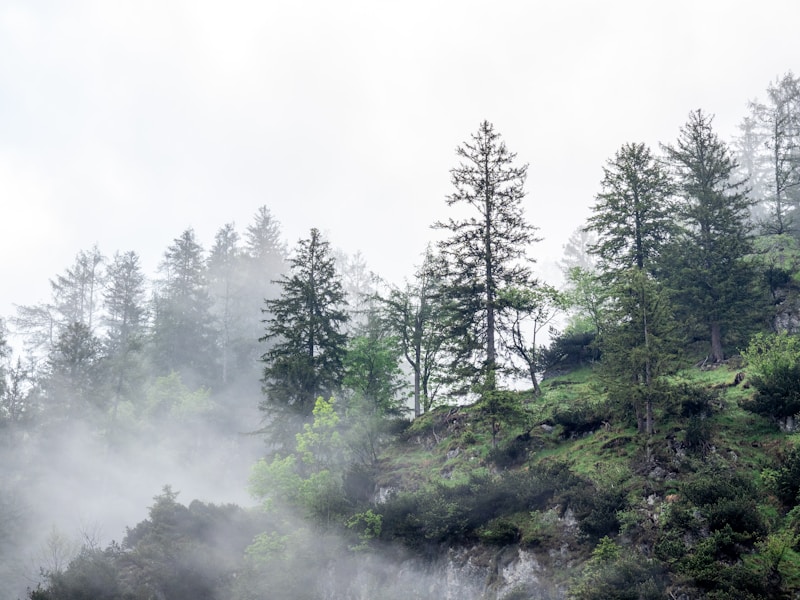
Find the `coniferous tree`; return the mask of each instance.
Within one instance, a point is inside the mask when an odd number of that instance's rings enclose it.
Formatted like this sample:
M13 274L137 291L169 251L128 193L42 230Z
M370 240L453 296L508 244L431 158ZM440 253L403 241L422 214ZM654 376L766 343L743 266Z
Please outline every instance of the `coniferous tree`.
M610 275L633 268L651 273L655 272L657 260L674 226L673 206L670 200L673 190L668 174L655 158L648 147L641 143L630 143L622 146L604 168L602 190L597 196L586 230L597 233L598 241L589 247L590 252L599 257L601 272Z
M631 403L635 414L639 433L654 434L655 418L654 406L658 393L659 378L674 370L679 338L674 317L674 310L664 289L653 277L642 270L634 268L618 274L613 286L610 311L613 324L602 336L603 374L608 378L613 398Z
M83 251L79 252L73 265L62 274L50 281L55 309L61 316L60 321L63 327L77 322L84 324L92 331L96 324L96 310L99 304L98 300L104 284L104 275L102 271L102 265L105 259L96 246L89 251Z
M752 168L763 176L763 199L768 208L768 217L762 224L765 233L778 234L798 231L795 222L796 213L800 206L800 80L790 72L769 85L767 92L767 101L763 103L755 101L750 103L752 118L756 130L753 134L761 144L761 151L754 157L757 165Z
M314 228L307 239L301 239L290 261L290 273L277 281L282 291L277 299L265 301L266 333L259 341L273 344L261 358L265 364L263 376L265 398L260 407L266 412L274 408L287 409L304 417L310 416L318 397L329 398L341 386L343 374L343 361L346 351L347 337L343 331L348 319L343 288L335 267L328 241Z
M184 380L191 383L211 383L216 381L214 363L214 332L211 325L210 302L206 285L206 271L202 248L196 240L193 229L186 229L167 249L160 267L164 277L160 282L154 298L153 343L153 360L161 375L174 371L181 374Z
M672 197L673 187L668 174L643 143L624 144L605 168L601 188L586 230L597 232L598 240L589 250L600 258L600 279L612 284L608 300L610 317L600 340L605 371L625 394L632 395L640 431L649 435L653 433L654 414L653 403L655 382L664 372L663 366L675 343L671 325L672 309L660 284L655 277L660 269L659 262L668 240L675 230Z
M139 384L143 379L142 355L146 322L145 293L145 277L140 266L138 254L132 250L124 253L116 253L107 270L107 285L104 293L105 325L105 341L110 383L115 411L119 401L124 397L130 396L139 390Z
M577 267L586 271L593 272L597 266L597 256L590 251L591 247L597 244L598 240L595 232L580 227L572 233L566 244L562 246L563 253L562 257L558 262L561 269L565 274L571 269Z
M54 347L51 352L48 363L49 371L46 387L49 402L55 413L63 415L79 416L89 409L105 409L105 403L102 393L104 355L101 341L94 335L88 325L80 322L74 322L62 330Z
M244 236L243 261L245 287L242 308L247 317L244 326L248 334L237 348L239 359L242 363L257 365L264 351L263 344L258 343L258 337L250 332L261 330L262 312L265 300L276 299L280 293L280 287L277 282L287 271L287 248L281 237L280 225L266 206L260 206L256 213L253 222L246 228Z
M104 286L104 274L102 270L103 257L95 245L90 251L80 251L76 256L73 264L62 273L50 280L51 294L51 301L29 306L17 306L17 315L11 320L17 331L25 336L25 342L27 350L40 352L47 356L53 349L59 336L65 328L74 323L82 323L94 331L97 321L98 300Z
M529 245L536 240L535 229L524 219L522 202L528 165L514 166L515 154L510 152L490 122L484 120L470 140L457 148L457 155L463 160L459 166L451 170L451 180L455 190L447 199L448 206L465 205L472 211L472 216L435 223L433 227L450 233L438 246L448 262L448 290L455 312L451 339L458 342L451 348L453 373L473 383L488 382L493 390L497 377L488 375L499 370L500 333L504 328L499 292L505 287L527 285L530 279L530 260L526 254Z
M670 255L670 278L677 300L684 310L686 319L696 320L705 328L710 342L710 360L716 363L725 359L723 341L725 333L750 323L749 316L758 299L754 291L755 274L752 265L742 259L752 252L748 215L751 204L744 181L732 178L737 165L728 148L712 129L712 117L698 110L691 113L688 122L681 129L676 145L665 145L664 150L675 172L680 198L676 213L680 219L681 227Z
M245 295L244 284L244 274L241 268L243 258L239 244L239 237L235 230L233 223L228 223L218 230L207 261L208 283L211 302L211 310L218 327L219 338L216 346L219 354L217 362L220 367L220 379L223 385L229 382L230 372L236 361L237 350L248 333L245 323L244 299Z

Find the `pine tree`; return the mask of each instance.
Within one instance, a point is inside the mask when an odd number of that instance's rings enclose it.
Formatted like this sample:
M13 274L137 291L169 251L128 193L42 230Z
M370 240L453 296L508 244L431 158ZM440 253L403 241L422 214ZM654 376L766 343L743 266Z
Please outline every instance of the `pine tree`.
M654 403L660 378L674 369L676 349L679 347L673 308L665 291L650 275L639 269L633 268L618 274L612 289L613 304L610 310L613 324L602 337L603 375L608 378L612 397L630 402L633 406L639 431L648 435L653 435L655 423Z
M755 133L762 142L761 151L755 158L764 177L763 184L764 199L768 208L768 217L762 225L766 233L779 234L798 231L795 221L797 211L800 209L800 80L790 72L769 85L767 92L768 99L764 104L756 101L750 103L752 119L756 128Z
M743 259L752 252L748 215L752 202L748 197L744 181L732 178L737 166L729 150L712 129L712 117L698 110L691 113L688 122L682 127L676 144L663 146L667 157L673 167L679 188L680 201L676 213L682 225L671 254L670 269L671 287L676 290L678 302L684 307L686 319L695 318L705 327L710 339L710 360L715 363L724 360L723 340L725 333L749 322L747 315L757 301L753 291L755 273L752 266Z
M60 321L63 328L75 322L84 324L92 331L96 324L95 314L98 306L98 300L104 284L104 275L102 271L102 265L105 259L96 246L89 251L83 251L79 252L73 265L62 274L50 281L55 308L61 317Z
M196 240L193 229L187 229L167 248L160 268L164 275L156 292L154 302L153 341L154 362L162 376L176 370L188 383L212 383L216 380L214 364L214 331L211 325L210 302L206 286L206 271L202 248Z
M287 271L287 249L281 237L280 225L266 206L261 206L257 211L251 224L246 228L244 236L243 263L245 287L242 308L247 317L243 327L248 332L261 330L262 312L265 300L276 299L280 293L280 287L277 282ZM249 333L237 348L237 353L244 364L257 365L260 357L264 351L263 344L258 344L257 337Z
M250 333L246 325L247 317L245 306L245 282L246 273L242 270L243 257L239 244L239 237L232 223L228 223L218 230L207 261L208 285L211 302L211 311L218 326L219 334L216 346L218 353L217 363L220 367L220 379L223 385L228 383L232 367L236 364L236 354L247 354L242 352L236 352L244 343L244 338Z
M274 408L287 409L304 417L310 416L318 397L330 398L341 385L343 374L343 360L346 352L347 336L342 332L348 320L343 289L330 252L329 242L324 240L317 229L312 229L309 238L300 241L290 261L290 273L277 281L282 291L277 299L265 301L266 333L259 341L273 344L261 358L265 364L263 378L265 398L260 407L267 413Z
M510 152L490 122L484 120L470 140L457 148L457 154L463 162L451 171L451 180L455 190L447 199L448 206L467 205L473 216L434 223L434 228L447 231L450 235L438 245L448 264L448 291L457 315L453 323L451 339L459 342L452 348L454 373L474 383L489 382L494 386L497 378L487 376L499 370L500 332L505 328L501 318L502 307L497 296L504 287L528 285L530 277L530 261L526 253L530 244L536 240L535 229L524 219L522 202L528 165L514 166L515 154Z
M56 411L66 415L80 415L88 408L105 408L101 390L104 372L102 363L104 359L102 343L92 332L88 325L80 322L73 322L62 330L50 355L48 363L49 371L47 390Z
M654 385L664 372L663 367L676 343L671 329L672 309L660 284L655 277L661 268L660 261L668 241L675 231L672 196L674 187L667 172L643 143L623 144L605 168L601 188L586 230L596 232L599 240L589 250L600 258L600 280L611 284L606 303L607 313L600 340L604 372L621 395L632 396L640 431L650 436L654 429Z
M124 253L116 253L107 270L107 284L104 294L104 308L105 342L110 381L113 392L115 411L120 399L124 396L130 396L140 389L138 384L143 380L142 367L142 354L146 322L145 295L145 277L141 269L138 254L132 250Z
M668 173L653 156L649 148L641 143L630 143L622 146L603 170L602 190L597 196L586 230L597 234L599 240L589 247L590 252L600 257L600 271L610 275L633 268L654 273L659 256L674 227L673 205L670 199L673 189Z

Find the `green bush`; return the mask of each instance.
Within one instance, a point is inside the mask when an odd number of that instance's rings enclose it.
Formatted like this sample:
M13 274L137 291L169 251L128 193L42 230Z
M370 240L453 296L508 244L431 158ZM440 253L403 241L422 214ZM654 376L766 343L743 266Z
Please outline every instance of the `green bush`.
M503 518L498 518L490 521L478 530L478 537L484 543L502 546L517 543L521 537L521 533L519 527L510 520Z
M759 334L753 338L748 348L743 354L747 366L750 383L757 389L756 399L744 404L744 408L757 414L779 418L791 417L800 412L800 337L784 333L767 335Z
M771 480L771 485L774 489L772 490L782 503L788 507L792 507L798 504L798 495L800 492L800 448L794 447L787 452L779 468L775 471Z

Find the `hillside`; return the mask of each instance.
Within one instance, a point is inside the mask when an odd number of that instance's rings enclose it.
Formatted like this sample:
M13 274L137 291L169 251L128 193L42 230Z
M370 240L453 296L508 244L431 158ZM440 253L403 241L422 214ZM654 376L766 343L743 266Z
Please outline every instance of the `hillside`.
M781 481L796 464L785 459L797 436L781 432L774 422L744 410L741 405L754 395L746 379L741 383L741 365L735 360L706 371L692 366L673 376L657 407L657 430L650 440L637 433L635 419L612 408L600 377L587 368L545 381L542 397L525 403L526 413L501 426L493 448L490 420L484 406L443 407L417 420L382 458L378 479L382 497L388 498L377 510L384 518L381 538L415 546L429 544L479 544L505 551L510 545L532 552L558 588L579 598L644 597L781 597L800 586L795 530L797 517L779 500Z
M670 378L656 406L656 432L649 438L637 432L635 419L610 401L600 374L588 367L545 380L540 398L519 391L514 398L523 409L501 414L484 403L435 409L412 422L381 453L375 468L350 468L343 475L342 499L314 478L327 470L308 473L294 501L309 511L303 515L280 508L281 493L273 493L265 511L177 502L170 489L157 498L148 519L130 531L122 546L86 550L61 574L30 597L41 600L75 598L93 588L86 583L100 571L113 586L95 598L146 597L147 588L126 588L124 581L148 576L182 585L171 590L169 598L209 597L256 598L266 591L278 598L580 598L793 598L800 589L796 497L800 456L792 451L798 435L782 432L775 422L742 409L755 394L736 359L712 369L686 368ZM269 485L275 490L282 486L273 469Z

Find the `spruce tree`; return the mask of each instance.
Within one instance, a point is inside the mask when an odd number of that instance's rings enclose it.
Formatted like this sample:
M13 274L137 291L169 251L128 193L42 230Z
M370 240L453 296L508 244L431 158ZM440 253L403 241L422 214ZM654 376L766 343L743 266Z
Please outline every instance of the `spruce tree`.
M138 391L143 378L142 350L146 323L145 296L145 277L141 270L138 254L132 250L121 254L116 253L107 269L107 284L104 294L104 305L105 311L104 324L106 328L104 342L106 347L109 381L113 395L113 407L115 411L122 396L132 396Z
M755 271L744 259L752 250L748 217L752 202L748 196L744 180L734 178L737 165L727 146L712 129L712 117L698 110L691 113L688 122L681 128L677 143L663 147L677 180L680 200L676 211L681 227L672 250L669 269L671 286L687 320L695 320L705 328L710 344L709 359L714 363L725 358L723 343L725 334L748 323L750 312L757 300L754 290Z
M602 190L597 196L586 230L597 234L598 240L589 247L590 252L599 257L601 271L610 276L633 268L651 273L655 272L657 261L665 244L673 230L674 217L671 199L673 188L668 173L655 158L648 147L641 143L629 143L622 146L603 170Z
M259 341L273 344L261 357L264 363L263 388L266 397L260 408L267 413L274 408L289 410L304 417L311 416L317 397L328 398L340 388L343 375L343 362L346 352L347 337L343 331L348 319L343 288L330 252L329 244L316 229L312 229L309 238L300 241L290 261L290 273L277 281L282 291L277 299L266 300L264 308L266 331Z
M600 260L600 280L609 284L607 323L600 338L603 360L604 373L619 400L626 399L633 404L640 431L649 435L654 432L654 385L663 373L676 342L672 327L673 312L662 286L655 277L660 269L660 259L670 237L675 232L672 196L674 189L667 171L643 143L624 144L605 167L601 188L586 230L595 232L599 240L589 248Z
M448 264L447 292L454 308L451 337L457 343L451 347L453 372L457 379L478 383L485 382L494 390L496 376L489 376L500 369L500 339L507 326L502 319L502 303L499 298L500 290L510 286L527 286L530 281L530 260L527 256L528 247L536 240L535 229L525 220L522 203L528 165L514 166L516 154L510 152L490 122L484 120L469 142L463 143L456 151L461 161L459 166L451 170L451 180L455 191L446 198L448 206L466 206L471 216L434 223L434 228L448 232L450 236L440 242L439 247Z
M206 267L201 246L196 240L194 232L191 228L184 231L167 249L160 267L165 277L160 281L154 301L153 346L155 364L163 376L175 370L190 384L209 384L215 382L214 351L215 335L210 310L211 304L206 285Z

